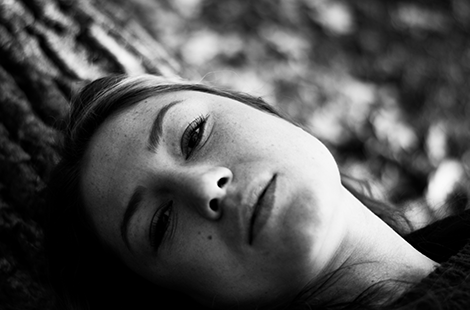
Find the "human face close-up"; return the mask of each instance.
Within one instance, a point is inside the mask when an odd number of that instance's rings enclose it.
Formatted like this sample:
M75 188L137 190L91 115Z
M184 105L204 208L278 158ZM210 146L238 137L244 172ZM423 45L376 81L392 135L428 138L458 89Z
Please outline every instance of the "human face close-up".
M293 296L313 279L322 274L339 246L338 208L340 204L342 189L337 165L326 147L315 138L298 127L280 118L229 98L193 91L177 91L149 98L108 118L93 136L85 158L81 184L87 212L102 242L112 248L131 269L158 285L183 292L204 304L220 306L229 305L264 305Z

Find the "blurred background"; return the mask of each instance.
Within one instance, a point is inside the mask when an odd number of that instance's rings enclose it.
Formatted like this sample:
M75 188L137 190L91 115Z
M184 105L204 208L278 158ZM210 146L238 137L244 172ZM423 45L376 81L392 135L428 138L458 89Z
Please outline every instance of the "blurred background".
M123 13L114 12L124 25L136 19L179 60L184 78L207 82L260 96L287 113L325 143L331 150L346 174L369 181L371 191L379 197L388 199L405 209L416 228L432 220L466 209L468 197L468 174L470 162L469 100L470 54L470 2L463 0L388 1L384 0L331 1L321 0L112 0L100 1L120 4Z

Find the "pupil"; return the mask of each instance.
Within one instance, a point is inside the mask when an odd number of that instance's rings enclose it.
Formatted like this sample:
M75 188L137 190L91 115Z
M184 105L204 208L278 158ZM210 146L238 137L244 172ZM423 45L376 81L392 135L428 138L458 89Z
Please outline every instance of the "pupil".
M191 137L190 141L189 143L190 147L194 146L197 142L200 129L197 129Z

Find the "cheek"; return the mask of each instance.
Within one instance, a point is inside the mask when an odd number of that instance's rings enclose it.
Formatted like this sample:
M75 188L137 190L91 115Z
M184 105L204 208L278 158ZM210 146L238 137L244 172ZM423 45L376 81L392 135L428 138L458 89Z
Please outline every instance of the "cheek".
M203 220L194 215L189 212L182 211L178 216L177 227L168 246L161 253L159 258L160 262L160 270L165 270L167 280L166 284L170 284L174 288L186 291L193 291L196 287L207 285L214 286L218 279L216 275L225 272L234 266L234 258L227 247L224 243L220 235L211 223Z
M291 206L290 210L286 214L283 220L282 227L285 227L285 231L281 235L285 237L281 244L292 244L292 251L297 257L298 261L302 261L311 266L314 275L324 269L326 264L335 256L334 250L341 242L337 235L338 229L336 221L343 216L340 215L341 194L339 190L336 190L336 184L331 184L331 187L324 189L319 186L318 191L311 191L299 196Z
M286 255L287 259L294 259L305 256L309 256L318 239L323 224L321 215L318 206L318 201L314 195L308 191L297 191L288 201L288 205L280 209L279 220L271 223L271 229L278 232L269 235L280 240L270 240L278 246L277 250Z

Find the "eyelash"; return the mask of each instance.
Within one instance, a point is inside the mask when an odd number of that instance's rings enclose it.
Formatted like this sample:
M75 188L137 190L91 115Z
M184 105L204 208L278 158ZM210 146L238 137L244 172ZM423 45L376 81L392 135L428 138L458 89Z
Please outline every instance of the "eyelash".
M187 160L190 157L194 150L199 144L203 138L206 127L206 125L209 115L201 115L191 122L186 129L183 134L181 142L181 147L182 155L183 153L186 157ZM195 146L189 146L193 142ZM194 137L198 140L193 141Z
M172 201L160 208L153 216L151 222L149 233L149 238L151 246L156 250L159 248L165 236L172 221L173 207L173 203Z

